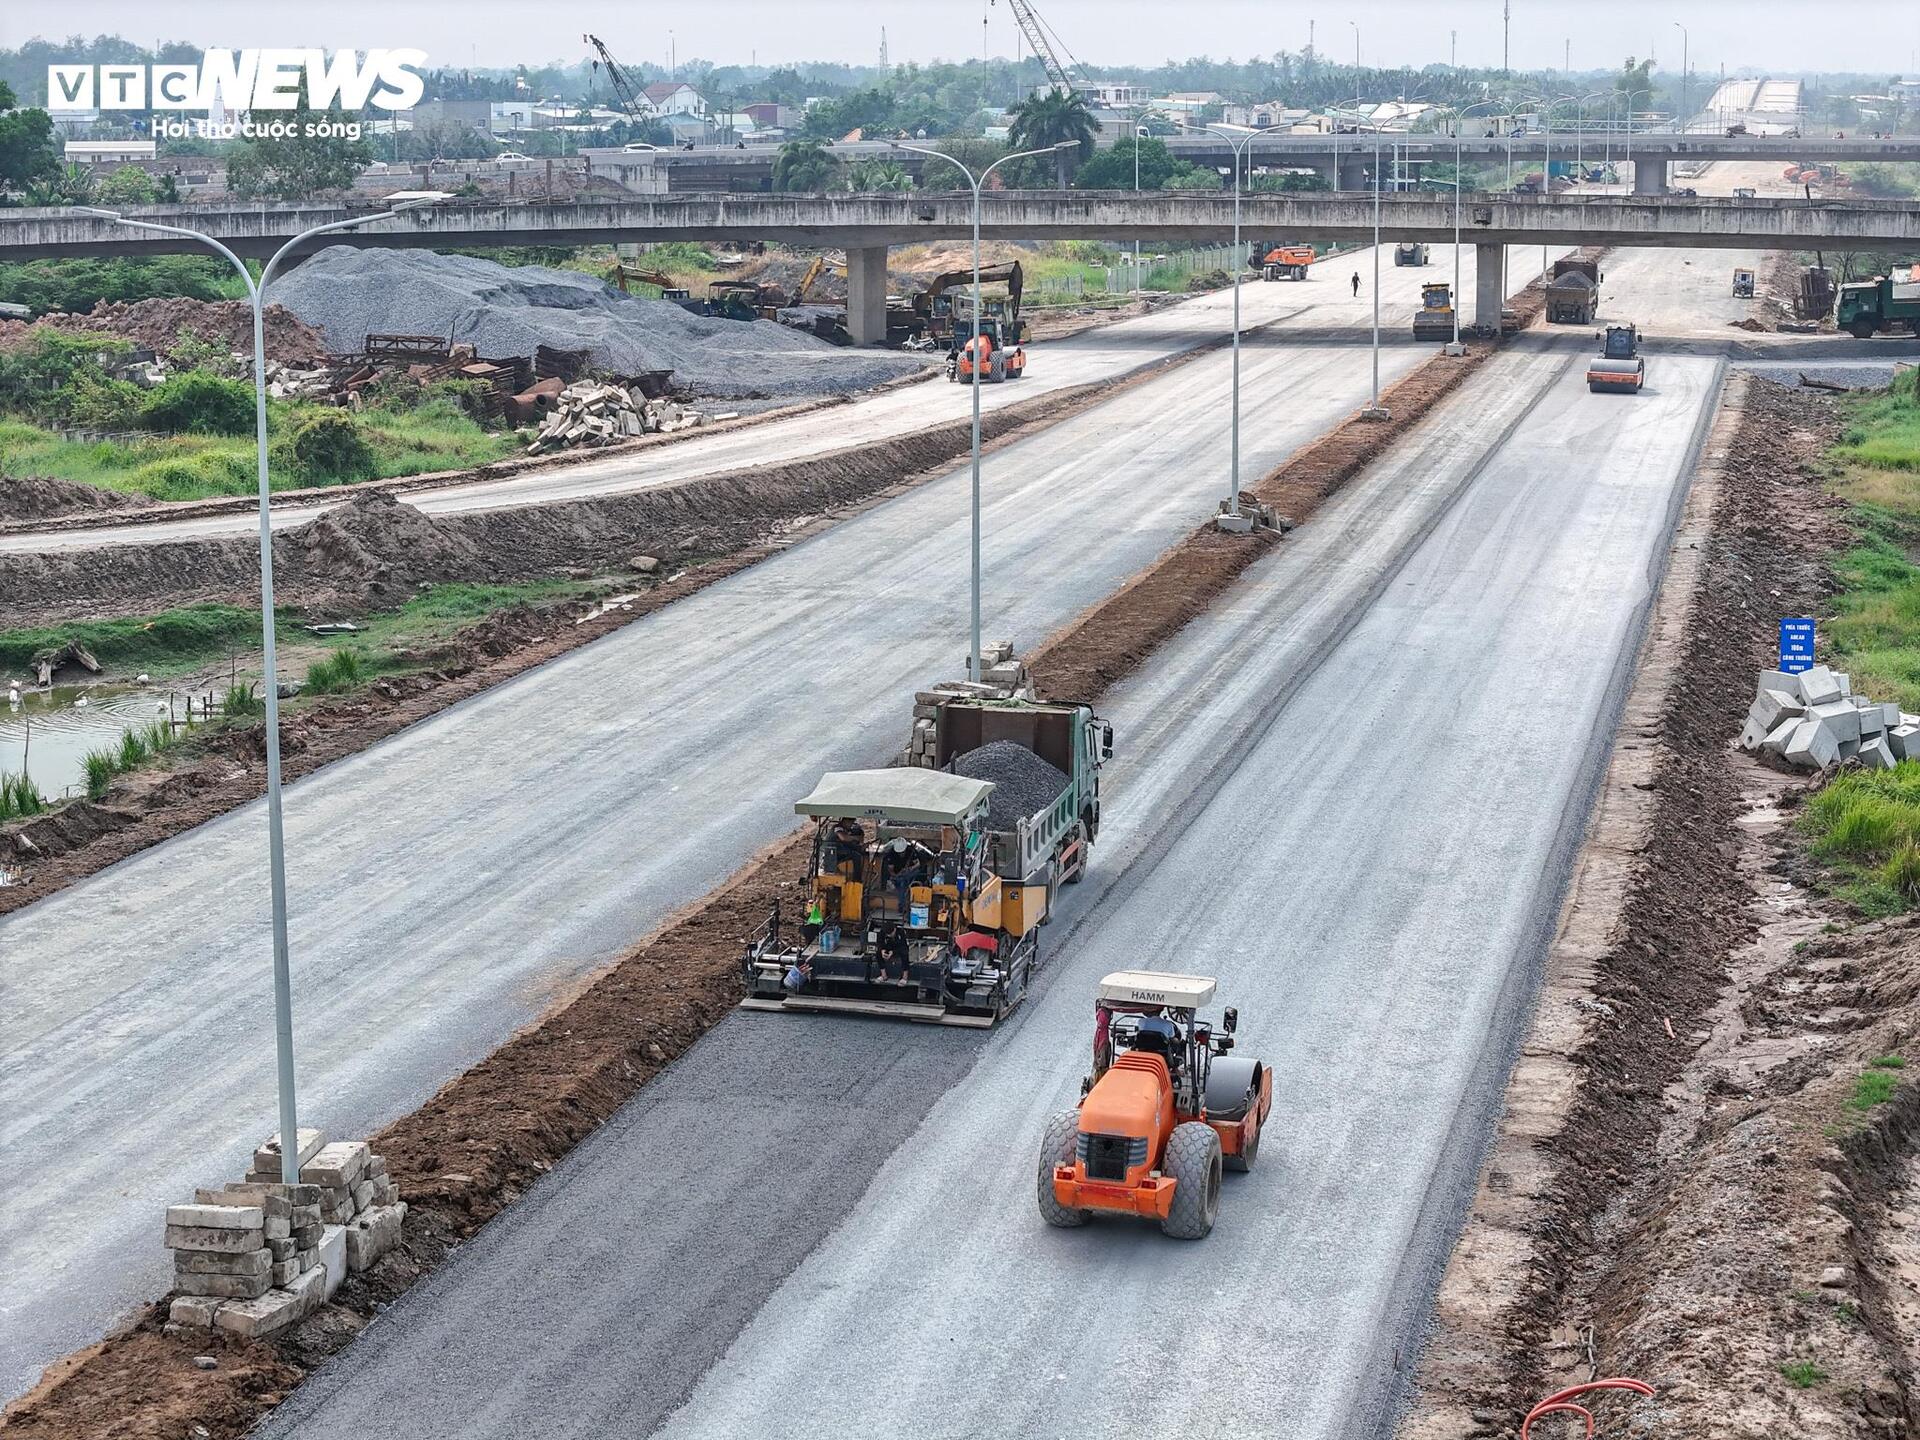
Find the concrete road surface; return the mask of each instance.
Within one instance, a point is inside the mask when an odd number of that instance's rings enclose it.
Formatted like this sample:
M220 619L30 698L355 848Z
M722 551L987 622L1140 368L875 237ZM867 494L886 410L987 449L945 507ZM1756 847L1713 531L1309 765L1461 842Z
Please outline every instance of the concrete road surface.
M881 1437L1271 1435L1348 1440L1384 1433L1471 1186L1596 782L1719 368L1712 360L1667 359L1642 397L1589 395L1574 347L1503 357L1396 457L1332 503L1109 700L1120 753L1094 870L1043 937L1049 970L1028 1006L990 1036L843 1019L734 1014L295 1395L261 1433L300 1440L357 1437L373 1425L420 1440L459 1436ZM1072 1106L1087 1059L1093 984L1106 970L1136 965L1214 973L1242 1016L1242 1049L1274 1066L1276 1103L1256 1173L1230 1178L1216 1234L1195 1246L1124 1221L1050 1232L1033 1202L1038 1138L1048 1115Z
M937 379L843 405L647 450L417 493L407 501L430 515L551 502L630 492L758 464L779 463L906 434L971 413L969 388ZM1116 377L1230 334L1232 291L1202 295L1162 311L1032 347L1027 379L983 388L983 409L990 410L1054 390ZM1248 282L1242 286L1243 327L1279 320L1294 330L1343 330L1351 338L1372 325L1372 253L1371 248L1325 261L1307 282ZM255 533L258 521L250 511L178 520L0 535L0 555ZM1395 269L1389 250L1381 265L1382 333L1395 344L1405 341L1422 280L1452 278L1452 260L1446 247L1436 246L1428 269ZM275 512L275 524L285 529L307 523L330 508L322 504ZM1473 294L1473 250L1463 252L1463 294ZM1512 282L1518 290L1529 276L1515 263ZM1349 277L1362 275L1362 292L1355 298Z
M827 767L880 761L905 738L904 695L962 670L966 629L966 478L961 470L297 784L286 804L302 1119L352 1137L410 1108L792 823L790 805ZM252 1147L275 1127L262 809L254 806L151 850L0 922L0 1146L9 1160L0 1181L0 1394L17 1394L47 1361L93 1339L114 1315L166 1288L160 1214L199 1184L238 1176ZM1130 576L1212 510L1225 487L1227 354L1207 357L990 458L986 468L986 629L1028 647ZM1245 475L1255 477L1365 401L1370 381L1366 346L1273 338L1243 356ZM1308 284L1335 323L1362 318L1368 305ZM1408 345L1383 352L1383 383L1431 353ZM1266 284L1249 303L1280 312L1295 287ZM1384 266L1394 295L1416 293L1422 273Z

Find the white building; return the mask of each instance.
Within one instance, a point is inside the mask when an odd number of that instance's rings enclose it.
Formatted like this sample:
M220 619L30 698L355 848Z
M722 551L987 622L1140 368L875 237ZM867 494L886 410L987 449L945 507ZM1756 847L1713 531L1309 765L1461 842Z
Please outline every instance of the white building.
M135 140L100 140L96 141L66 141L64 147L64 157L68 162L84 164L122 164L153 161L156 157L156 142Z
M661 115L685 115L705 118L709 110L707 102L693 86L684 82L656 82L646 87L645 98Z

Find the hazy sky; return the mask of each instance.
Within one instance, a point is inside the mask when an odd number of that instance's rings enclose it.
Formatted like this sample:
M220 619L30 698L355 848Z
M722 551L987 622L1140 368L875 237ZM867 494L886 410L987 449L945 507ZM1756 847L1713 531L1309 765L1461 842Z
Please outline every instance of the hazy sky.
M596 32L620 59L667 64L670 40L680 57L739 63L816 59L874 62L884 24L894 62L980 55L983 37L994 54L1013 55L1017 31L1004 0L988 8L983 0L699 0L692 4L594 0L229 0L0 0L0 45L13 46L32 36L113 33L144 42L175 39L211 46L319 45L331 48L417 47L437 66L582 59L581 31ZM1512 0L1512 63L1518 68L1559 67L1571 34L1575 69L1611 66L1629 53L1678 67L1685 22L1696 72L1885 68L1910 72L1920 39L1920 8L1891 0L1844 0L1819 6L1793 0ZM1501 55L1501 0L1348 0L1341 4L1273 0L1035 0L1039 11L1084 62L1151 63L1203 54L1241 59L1305 45L1311 19L1320 51L1350 61L1358 24L1363 63L1390 66L1448 60L1450 31L1457 30L1459 63L1497 65Z

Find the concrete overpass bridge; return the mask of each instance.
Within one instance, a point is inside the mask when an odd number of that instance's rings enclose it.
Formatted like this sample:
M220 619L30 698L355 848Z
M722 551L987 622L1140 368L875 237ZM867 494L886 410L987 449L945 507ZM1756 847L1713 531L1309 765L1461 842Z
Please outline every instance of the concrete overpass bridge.
M1920 161L1920 138L1884 140L1823 137L1736 136L1592 130L1511 137L1462 137L1461 156L1468 164L1525 166L1581 156L1594 163L1609 155L1623 161L1630 142L1634 188L1640 194L1667 194L1673 164L1725 161L1807 162ZM1343 191L1369 187L1376 147L1384 164L1409 169L1454 162L1454 141L1449 135L1368 133L1338 136L1277 134L1254 137L1246 151L1251 169L1309 168ZM775 150L769 147L714 147L646 152L594 149L583 152L592 169L639 193L754 193L770 191ZM951 168L877 140L830 146L845 164L874 159L893 160L917 177L953 176ZM1228 140L1208 131L1165 138L1173 155L1194 165L1225 170L1232 164Z
M887 247L969 237L973 225L969 194L923 193L882 195L655 196L547 205L457 200L325 238L322 244L410 248L569 246L630 242L767 240L844 249L848 257L850 331L863 344L883 335ZM1810 205L1766 199L1477 195L1462 197L1461 239L1484 248L1481 275L1497 275L1499 247L1507 245L1592 245L1807 250L1908 250L1920 242L1920 202L1826 201ZM990 192L982 208L982 234L988 238L1032 241L1086 239L1184 244L1217 243L1233 233L1234 205L1231 195L1078 191ZM175 252L193 248L188 242L116 226L111 220L54 209L0 211L0 261ZM247 257L265 257L299 231L368 211L359 201L351 205L141 207L129 214L203 230ZM1341 194L1257 194L1241 199L1242 234L1248 238L1370 242L1376 230L1373 197ZM1384 240L1452 241L1455 205L1447 195L1410 192L1381 197L1378 229ZM1476 318L1497 320L1501 297L1495 284L1481 286Z

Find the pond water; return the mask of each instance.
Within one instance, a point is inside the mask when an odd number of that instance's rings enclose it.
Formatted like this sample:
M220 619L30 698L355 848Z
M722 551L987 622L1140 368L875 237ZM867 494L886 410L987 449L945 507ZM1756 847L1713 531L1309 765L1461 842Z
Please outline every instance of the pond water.
M85 793L84 756L90 751L116 745L127 730L162 717L168 703L167 690L141 686L55 686L48 690L23 690L18 704L7 702L4 684L0 682L0 773L17 774L23 767L45 797L51 800ZM184 696L174 696L175 717L184 718Z

